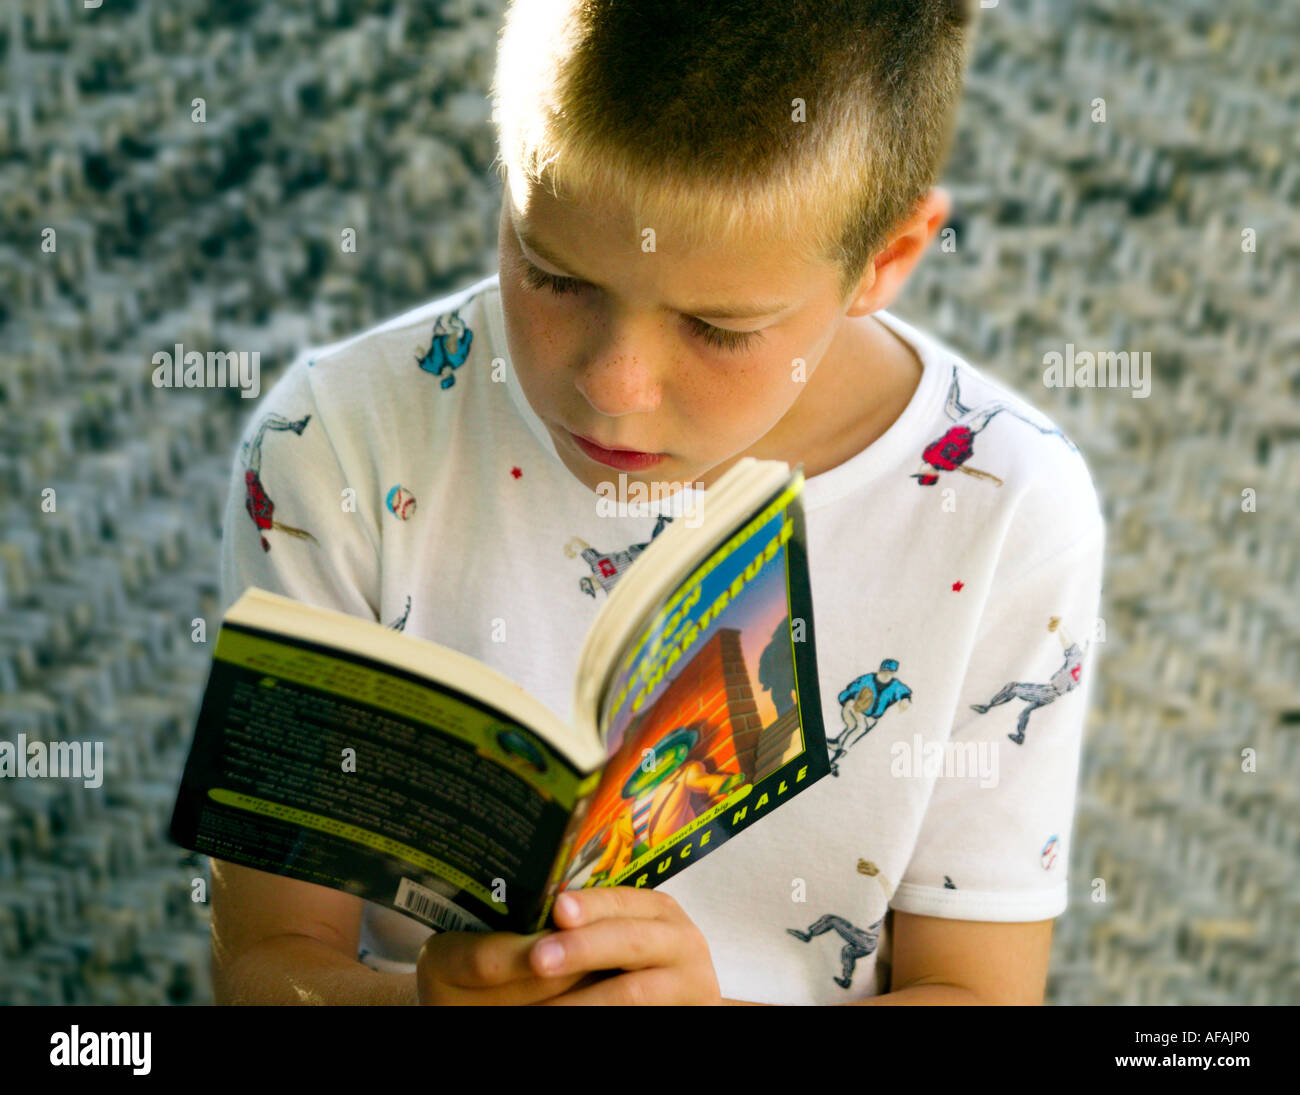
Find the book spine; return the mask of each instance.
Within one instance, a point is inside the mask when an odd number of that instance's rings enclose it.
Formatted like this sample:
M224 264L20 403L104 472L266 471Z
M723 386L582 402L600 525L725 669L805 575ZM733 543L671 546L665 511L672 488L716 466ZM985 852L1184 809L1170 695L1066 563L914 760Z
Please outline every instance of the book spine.
M546 926L555 900L561 890L565 875L579 853L574 846L576 838L600 783L602 772L598 770L587 777L578 789L578 797L562 836L549 873L546 886L530 916L528 931L540 931Z

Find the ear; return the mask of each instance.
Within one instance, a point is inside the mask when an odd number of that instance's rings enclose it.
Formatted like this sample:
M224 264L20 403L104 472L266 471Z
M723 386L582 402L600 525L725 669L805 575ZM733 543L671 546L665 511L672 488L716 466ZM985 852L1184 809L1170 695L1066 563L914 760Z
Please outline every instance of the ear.
M890 306L898 295L931 241L948 219L952 204L950 193L939 187L933 187L917 204L910 215L896 227L885 244L873 258L864 274L847 312L850 317L868 314Z

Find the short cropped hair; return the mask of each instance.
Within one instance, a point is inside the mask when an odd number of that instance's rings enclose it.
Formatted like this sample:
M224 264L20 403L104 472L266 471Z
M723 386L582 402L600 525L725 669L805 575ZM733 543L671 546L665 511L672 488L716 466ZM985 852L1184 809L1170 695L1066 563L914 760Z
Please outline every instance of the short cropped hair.
M831 262L841 267L841 300L845 299L890 234L926 194L946 162L969 45L969 0L510 0L499 44L491 92L500 179L545 188L561 201L608 203L631 210L637 227L672 225L674 243L690 249L713 239L744 239L743 232L800 240L798 260Z

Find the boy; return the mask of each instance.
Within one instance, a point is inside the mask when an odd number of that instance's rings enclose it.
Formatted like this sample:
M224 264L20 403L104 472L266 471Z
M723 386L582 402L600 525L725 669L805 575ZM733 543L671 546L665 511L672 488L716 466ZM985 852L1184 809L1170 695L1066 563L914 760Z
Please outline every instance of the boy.
M357 897L214 861L213 939L218 1000L427 1003L1041 1003L1053 920L1067 905L1065 873L1087 692L1083 686L1036 710L1032 735L1016 737L1016 707L983 705L1009 682L1046 682L1060 666L1048 619L1090 630L1098 607L1105 528L1085 462L1071 442L1032 406L887 311L950 208L933 182L943 165L965 57L966 9L955 3L520 0L508 13L493 86L503 182L498 274L293 364L247 425L262 440L259 469L236 465L224 542L223 595L226 606L250 583L365 617L453 646L503 671L567 718L576 653L603 597L663 524L744 455L802 463L823 719L836 745L836 772L653 891L617 887L578 891L539 935L440 933ZM672 495L614 517L596 511L600 485L669 484ZM262 420L306 425L259 434Z

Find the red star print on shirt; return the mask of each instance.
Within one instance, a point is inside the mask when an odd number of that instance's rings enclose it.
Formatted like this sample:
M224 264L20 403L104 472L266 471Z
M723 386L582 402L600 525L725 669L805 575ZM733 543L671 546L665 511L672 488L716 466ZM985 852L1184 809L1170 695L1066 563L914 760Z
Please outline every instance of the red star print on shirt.
M522 470L518 466L512 467L511 472L512 476L517 479L522 476Z
M960 591L964 587L964 583L959 580L954 582L951 588L954 591Z

